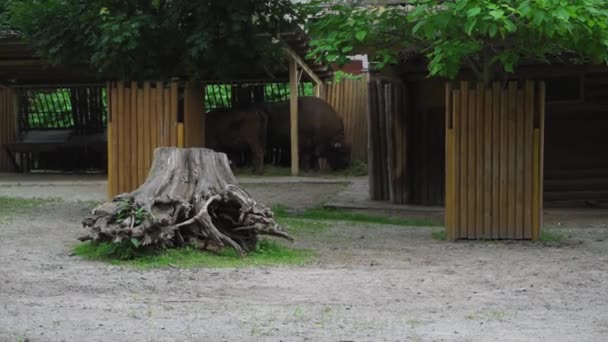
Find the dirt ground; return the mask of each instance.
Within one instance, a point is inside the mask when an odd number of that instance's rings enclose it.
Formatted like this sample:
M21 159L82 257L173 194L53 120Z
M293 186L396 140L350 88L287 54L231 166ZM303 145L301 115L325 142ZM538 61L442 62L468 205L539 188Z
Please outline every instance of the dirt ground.
M88 209L86 203L70 201L69 195L65 202L52 203L24 215L0 222L0 341L442 341L605 341L608 337L608 222L606 212L552 213L547 214L547 230L571 236L559 244L472 242L451 243L433 240L430 233L441 228L416 228L350 223L330 223L329 228L318 233L298 233L295 247L314 249L318 255L314 262L305 266L259 267L216 269L176 269L138 270L83 260L69 253L82 231L79 222ZM343 186L327 184L258 184L245 186L260 201L294 207L315 206L333 196ZM0 196L6 196L5 188L0 187ZM23 190L26 197L34 190ZM11 196L20 192L11 188Z

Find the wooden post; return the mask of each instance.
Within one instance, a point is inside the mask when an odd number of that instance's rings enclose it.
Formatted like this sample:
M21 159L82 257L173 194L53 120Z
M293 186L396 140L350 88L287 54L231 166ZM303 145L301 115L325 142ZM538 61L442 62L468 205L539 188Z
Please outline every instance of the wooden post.
M114 171L114 167L115 163L114 159L115 157L113 149L116 142L112 135L113 129L112 130L114 110L115 100L113 99L114 93L110 82L107 82L106 86L107 106L107 163L108 163L107 167L108 171L107 180L107 191L108 199L111 199L114 195L114 185L116 181L115 179L116 175Z
M290 93L290 125L291 147L291 169L293 177L299 175L299 149L298 126L298 86L297 63L295 59L291 57L289 65Z
M183 140L184 147L205 147L205 131L204 88L202 84L197 82L188 82L184 89L184 112L183 125L184 133Z

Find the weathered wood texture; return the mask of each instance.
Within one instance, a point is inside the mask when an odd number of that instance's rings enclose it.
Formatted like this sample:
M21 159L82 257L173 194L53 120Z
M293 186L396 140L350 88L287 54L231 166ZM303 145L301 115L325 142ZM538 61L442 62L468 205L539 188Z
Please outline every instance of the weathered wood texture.
M444 134L445 116L440 110L417 108L411 97L415 94L409 85L396 81L372 80L369 84L368 141L370 199L382 201L386 200L398 204L442 205L444 201L445 161L445 138Z
M299 147L298 112L298 70L296 61L292 58L289 63L290 91L290 130L291 152L291 172L293 176L298 176L300 167L299 164Z
M368 163L370 190L370 199L375 200L389 200L394 203L407 203L410 199L410 178L408 174L408 123L407 96L404 85L398 82L388 82L377 80L369 81L368 127L366 129L368 133Z
M14 142L16 138L18 125L17 120L16 95L14 91L7 87L0 86L0 172L14 171L12 162L11 162L9 154L5 150L4 145Z
M329 103L338 113L343 120L344 124L346 141L352 145L351 159L366 162L368 161L367 155L368 151L367 147L368 129L367 117L368 105L368 86L369 76L365 74L357 79L345 79L338 82L330 82L318 88L319 96Z
M155 150L152 165L144 183L131 193L123 193L94 209L82 224L89 232L81 240L91 240L99 242L119 242L124 241L143 246L170 247L184 247L194 243L205 249L217 250L226 247L231 247L240 255L254 251L261 235L269 235L292 239L275 223L273 212L266 206L256 202L246 191L239 187L225 154L202 148L159 148Z
M176 147L184 142L178 142L178 83L166 84L161 82L137 84L136 82L113 82L108 85L108 106L109 110L108 121L108 194L110 198L122 193L132 191L145 181L147 171L150 167L154 150L159 147Z
M542 222L542 185L543 173L542 168L544 117L544 84L530 81L520 85L512 81L506 88L497 83L491 87L473 86L467 82L461 82L458 88L446 88L446 207L446 230L449 239L539 239Z
M184 89L184 117L183 121L184 131L184 147L205 147L205 113L204 92L205 90L202 84L193 82L188 82Z

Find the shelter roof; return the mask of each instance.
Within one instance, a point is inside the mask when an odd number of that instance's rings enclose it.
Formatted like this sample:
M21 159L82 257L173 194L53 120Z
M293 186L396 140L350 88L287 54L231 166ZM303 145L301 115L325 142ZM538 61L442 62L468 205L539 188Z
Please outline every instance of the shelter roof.
M68 84L95 83L104 82L108 79L84 64L80 65L62 65L58 66L52 65L37 54L34 48L14 31L0 31L0 84L10 85L15 84ZM329 66L320 64L306 56L310 50L309 39L305 32L300 28L296 26L279 34L277 38L279 42L297 54L315 73L319 78L324 79L330 78L333 72ZM270 81L281 82L288 80L288 68L286 64L282 71L273 74L265 70L253 70L246 75L239 75L238 80L230 81L266 82ZM227 80L214 79L205 81L220 83L226 82ZM269 39L274 38L268 34ZM301 76L306 79L306 75Z

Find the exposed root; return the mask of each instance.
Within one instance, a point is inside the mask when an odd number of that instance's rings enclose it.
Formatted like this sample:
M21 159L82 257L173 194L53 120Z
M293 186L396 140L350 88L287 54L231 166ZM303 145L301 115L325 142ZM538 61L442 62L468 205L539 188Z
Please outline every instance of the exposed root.
M146 182L133 192L122 194L94 209L89 217L83 219L83 226L89 230L89 235L79 238L83 241L89 240L111 242L119 242L125 239L137 239L137 244L164 247L179 247L194 244L213 250L229 247L233 248L239 256L255 250L260 235L270 235L293 240L290 236L279 227L274 220L274 215L269 208L256 202L247 192L239 187L231 171L225 154L206 149L194 149L160 148L155 151L155 159Z

